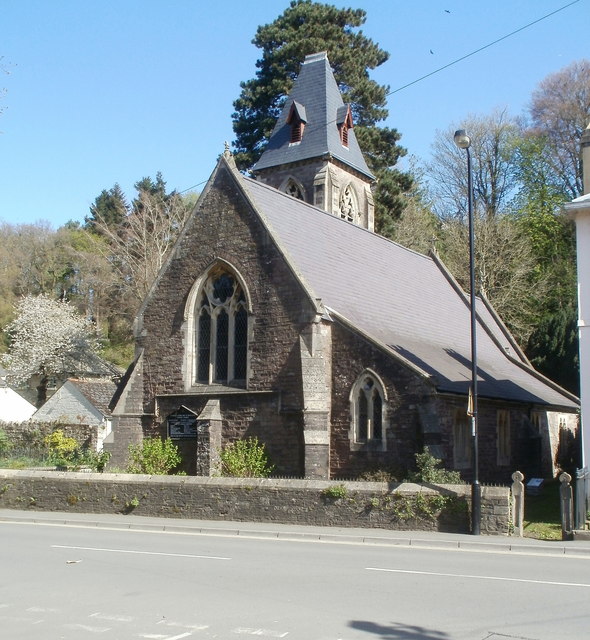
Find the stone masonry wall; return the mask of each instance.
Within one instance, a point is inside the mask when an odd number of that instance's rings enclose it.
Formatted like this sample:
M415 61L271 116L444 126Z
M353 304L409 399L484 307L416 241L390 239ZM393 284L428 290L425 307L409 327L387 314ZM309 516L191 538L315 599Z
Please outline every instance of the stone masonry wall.
M316 480L247 479L130 475L0 470L0 508L87 513L133 513L146 516L177 517L211 520L223 520L347 527L363 527L399 530L433 530L468 533L470 492L469 485L449 485L436 488L410 484L390 485L383 483L338 483ZM510 522L510 493L508 488L483 487L481 533L508 535ZM441 496L448 498L441 510ZM434 517L427 515L430 510L437 511Z
M362 338L336 323L333 330L333 357L332 371L333 375L331 477L354 477L363 471L382 469L390 471L398 478L404 477L406 470L413 466L415 453L420 452L422 447L420 420L418 406L429 402L434 390L430 385L409 369L391 358ZM366 369L374 371L383 381L387 398L386 405L386 452L368 449L355 451L351 450L350 432L352 419L351 412L350 395L353 384Z
M166 417L184 406L199 416L209 397L218 397L220 401L220 411L223 419L222 440L222 447L236 440L255 436L264 445L277 474L289 476L302 475L303 463L303 448L301 416L281 412L280 393L268 393L256 394L221 394L217 396L213 393L207 397L198 395L158 397L159 428L158 436L167 437ZM183 460L182 469L190 474L196 474L196 462L197 440L188 438L173 441L179 446Z
M186 227L167 267L161 274L143 309L139 322L138 348L142 352L143 424L144 437L164 433L167 415L183 405L198 413L208 398L221 397L224 443L254 434L266 444L279 473L299 476L304 472L300 440L302 428L301 366L299 354L299 334L315 315L314 308L260 221L240 194L233 178L221 163L215 180L215 187L205 194L198 210ZM186 302L195 283L215 262L221 260L233 265L245 282L251 304L248 377L246 390L219 394L215 386L193 385L185 379L187 344L185 312ZM182 448L189 458L187 464L189 471L194 462L190 443L183 443ZM137 416L129 419L139 423L142 419ZM114 441L118 437L115 424Z
M10 440L19 451L25 451L28 449L33 449L43 446L43 441L46 436L58 429L62 431L66 437L74 438L79 444L82 447L95 451L97 442L97 425L75 424L64 424L55 422L47 423L29 422L23 423L10 423L0 422L0 429L8 435Z

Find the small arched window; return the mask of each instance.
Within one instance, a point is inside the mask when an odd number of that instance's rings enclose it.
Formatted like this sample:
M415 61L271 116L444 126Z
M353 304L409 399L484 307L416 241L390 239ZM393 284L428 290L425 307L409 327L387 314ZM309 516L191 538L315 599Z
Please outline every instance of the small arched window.
M350 222L357 222L358 216L358 207L355 193L353 188L349 183L342 191L340 195L340 217Z
M302 187L294 180L291 177L287 182L284 191L289 195L300 200L305 200L303 193Z
M377 376L369 372L365 372L357 381L353 387L351 398L352 427L351 432L353 445L359 446L370 445L385 450L385 396L383 386Z
M226 384L236 383L241 385L245 383L247 372L248 314L245 294L235 276L224 269L216 269L210 273L203 286L197 299L195 311L196 316L195 329L195 382L202 384L211 384L215 383Z

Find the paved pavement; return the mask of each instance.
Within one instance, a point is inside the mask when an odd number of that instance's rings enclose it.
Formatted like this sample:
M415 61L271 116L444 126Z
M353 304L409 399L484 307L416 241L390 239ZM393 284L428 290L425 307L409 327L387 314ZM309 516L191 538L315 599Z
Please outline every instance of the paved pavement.
M458 550L474 552L484 552L579 556L590 556L590 537L568 541L546 541L529 538L445 533L421 531L396 531L379 529L346 528L293 525L289 524L181 519L112 514L90 514L58 512L27 511L0 509L0 522L26 522L47 525L62 525L155 531L164 531L192 535L238 536L256 538L273 538L303 541L322 541L328 543L411 546L424 548Z

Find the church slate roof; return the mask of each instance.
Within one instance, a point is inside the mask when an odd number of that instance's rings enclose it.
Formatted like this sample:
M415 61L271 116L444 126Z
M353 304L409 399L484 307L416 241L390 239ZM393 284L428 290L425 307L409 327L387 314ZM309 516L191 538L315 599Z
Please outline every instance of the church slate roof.
M300 73L285 104L264 152L254 168L254 172L285 164L326 156L330 156L344 163L373 180L375 179L367 166L352 127L348 132L348 148L341 143L338 127L339 117L345 107L326 54L324 52L307 56L301 67ZM291 128L287 121L294 101L299 108L304 107L306 123L301 142L290 144Z
M432 382L440 392L467 394L471 379L471 356L469 299L437 259L414 252L376 234L293 198L267 185L244 177L233 168L233 173L312 299L319 298L330 315L404 361ZM478 352L478 394L483 397L577 409L577 398L534 370L493 311L480 301L478 305L477 344Z

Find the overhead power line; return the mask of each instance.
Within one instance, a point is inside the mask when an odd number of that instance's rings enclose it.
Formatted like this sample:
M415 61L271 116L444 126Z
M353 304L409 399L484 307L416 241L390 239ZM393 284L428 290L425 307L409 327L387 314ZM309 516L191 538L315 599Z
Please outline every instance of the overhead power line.
M429 73L386 94L388 96L392 95L401 91L458 63L516 34L554 15L579 2L581 0L575 0L529 23L499 38L494 41L483 46Z
M390 96L418 83L425 79L430 77L486 49L491 47L508 38L568 8L571 6L580 2L580 0L573 0L573 1L509 33L471 52L460 57L455 60L420 77L386 94L386 96ZM192 186L179 192L181 194L208 182L205 180L200 183ZM327 123L332 125L336 120Z

